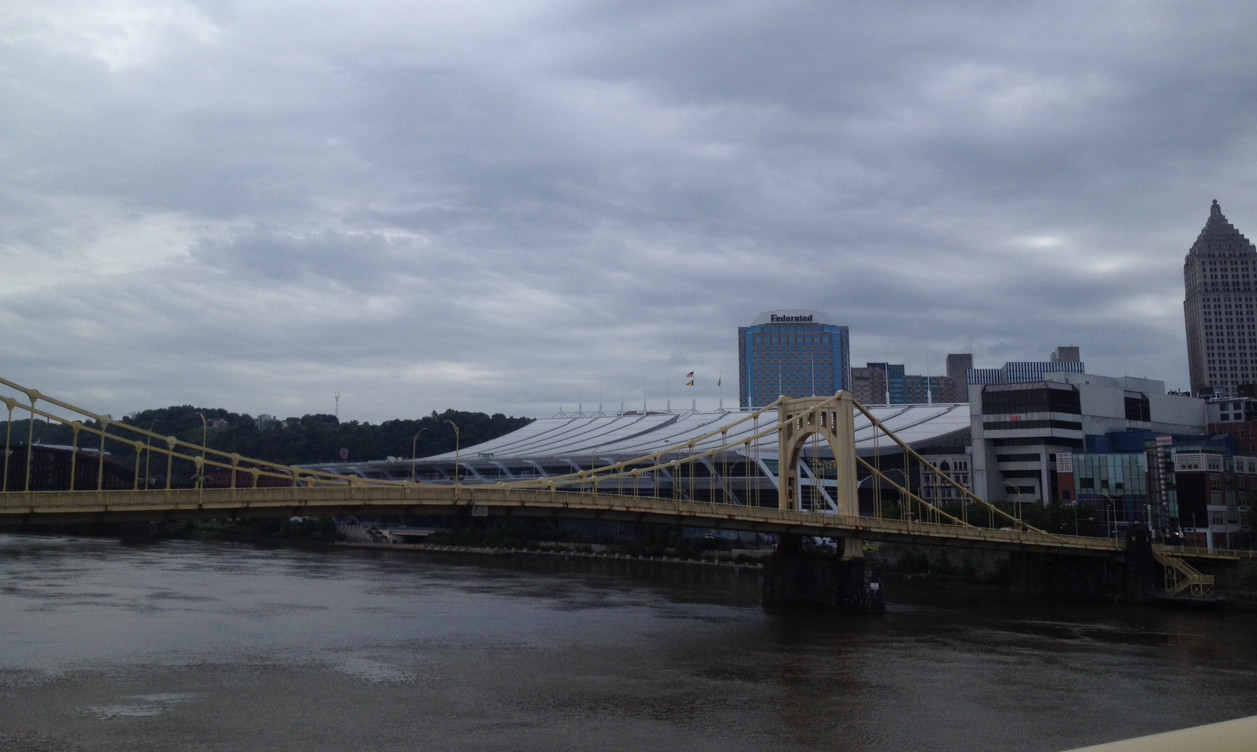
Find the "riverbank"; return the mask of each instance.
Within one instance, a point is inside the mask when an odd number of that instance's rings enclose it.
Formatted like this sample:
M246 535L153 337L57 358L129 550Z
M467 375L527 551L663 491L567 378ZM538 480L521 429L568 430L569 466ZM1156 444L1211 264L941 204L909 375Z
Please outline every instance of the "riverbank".
M763 560L773 553L767 550L736 550L725 553L722 557L690 558L675 556L645 556L607 550L591 550L591 546L571 547L496 547L423 543L383 543L352 541L341 541L331 545L336 548L458 556L474 556L496 558L536 558L560 560L618 562L665 565L670 567L715 570L758 575L764 571ZM873 557L879 568L889 596L893 601L896 591L911 591L916 599L926 592L932 592L943 598L981 599L1023 603L1043 600L1034 594L1017 591L1006 583L973 581L955 573L897 571L895 563ZM1257 612L1257 594L1246 591L1224 591L1213 601L1160 598L1150 599L1145 605L1168 609L1197 609L1233 612Z
M699 559L665 556L642 556L618 552L551 548L506 548L420 543L371 543L352 541L340 541L332 545L337 548L346 548L440 554L472 555L494 557L546 557L562 559L583 560L625 561L726 570L741 572L760 572L764 568L761 561L748 562L729 559L705 558ZM767 556L770 552L739 552L751 558Z

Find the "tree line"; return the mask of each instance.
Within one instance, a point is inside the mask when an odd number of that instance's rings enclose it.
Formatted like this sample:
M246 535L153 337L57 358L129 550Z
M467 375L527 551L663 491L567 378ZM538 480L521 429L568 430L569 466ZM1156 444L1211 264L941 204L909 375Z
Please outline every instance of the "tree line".
M280 420L262 419L221 409L184 405L138 411L125 417L119 422L163 436L169 436L199 446L203 439L209 448L258 460L289 465L315 464L342 460L365 461L428 456L456 450L456 446L469 447L496 438L530 423L533 419L446 409L418 419L396 419L377 424L355 421L342 422L332 414L312 414ZM13 445L25 444L29 437L35 444L72 446L76 441L72 426L38 420L14 420L11 426L0 420L0 439ZM137 453L131 442L108 441L105 451L124 467L131 467ZM76 442L81 449L96 449L100 439L81 432ZM90 421L84 426L100 427Z

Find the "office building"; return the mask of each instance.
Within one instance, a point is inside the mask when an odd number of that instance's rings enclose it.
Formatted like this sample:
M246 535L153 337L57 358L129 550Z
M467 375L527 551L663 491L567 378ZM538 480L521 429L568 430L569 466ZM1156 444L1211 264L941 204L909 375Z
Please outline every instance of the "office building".
M1171 540L1177 537L1185 545L1210 549L1247 547L1251 539L1251 529L1247 521L1250 500L1257 494L1257 458L1236 454L1229 439L1213 437L1200 437L1194 440L1183 440L1176 437L1158 436L1154 447L1148 451L1148 506L1152 513L1154 534L1158 531L1157 518L1166 518L1166 537Z
M1240 386L1257 382L1257 248L1227 220L1215 199L1212 204L1209 218L1186 257L1184 265L1185 300L1184 307L1191 393L1197 396L1237 396Z
M1206 409L1204 400L1165 393L1164 382L1130 377L1108 377L1082 373L1059 372L1046 374L1042 381L970 385L970 401L974 491L983 498L1046 502L1056 499L1068 500L1056 485L1058 455L1087 453L1087 438L1132 432L1148 432L1185 435L1202 435L1206 427Z
M1224 434L1231 437L1238 454L1257 457L1257 398L1242 392L1252 392L1249 388L1241 387L1242 396L1216 398L1208 400L1208 431L1212 434Z
M1257 458L1239 454L1227 436L1209 435L1189 436L1139 431L1126 431L1087 437L1084 453L1060 453L1057 457L1057 485L1062 503L1073 503L1092 508L1095 517L1109 534L1119 534L1132 525L1146 526L1156 539L1204 548L1238 548L1247 544L1249 530L1246 524L1247 502L1257 490Z
M1025 362L1007 362L1000 368L969 369L967 379L969 385L980 384L1000 384L1029 383L1041 381L1050 373L1085 373L1085 365L1080 359L1080 352L1078 346L1062 346L1055 349L1047 361Z
M927 375L907 374L904 364L872 362L851 369L851 391L856 401L865 405L880 404L962 403L967 401L966 373L972 368L972 354L951 354L947 356L948 375Z
M968 353L954 353L946 355L946 378L940 385L941 389L940 402L968 402L968 372L973 369L973 355Z
M1163 516L1154 517L1147 490L1148 462L1147 444L1156 442L1156 434L1146 431L1128 431L1101 437L1087 437L1085 452L1061 452L1056 455L1056 482L1059 503L1080 505L1091 508L1096 519L1102 520L1107 533L1111 535L1133 524L1142 524L1161 532L1167 527ZM1104 446L1108 441L1094 442L1094 438L1117 439L1117 446Z
M940 396L946 377L930 375L916 375L910 374L904 376L902 391L904 404L921 404L938 402L942 401Z
M905 403L905 366L901 364L893 364L882 362L869 362L863 367L851 368L851 389L854 400L864 405L901 404ZM922 399L919 403L924 404L928 400Z
M771 404L778 396L803 397L817 395L832 395L838 391L850 389L849 332L847 327L833 324L826 313L814 311L785 310L762 313L751 326L739 327L739 398L742 409L753 409Z
M941 376L905 374L905 365L881 362L870 362L864 367L851 368L851 390L856 401L862 404L889 404L964 403L969 401L969 384L1000 384L1040 382L1050 373L1084 373L1085 369L1078 346L1059 346L1051 354L1049 360L1032 362L1007 362L1002 367L974 369L973 355L968 353L954 353L946 355L946 374Z

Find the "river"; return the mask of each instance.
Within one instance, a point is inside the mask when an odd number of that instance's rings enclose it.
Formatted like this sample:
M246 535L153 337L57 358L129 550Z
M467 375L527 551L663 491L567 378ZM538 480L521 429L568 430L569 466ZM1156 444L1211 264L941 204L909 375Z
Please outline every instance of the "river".
M133 546L102 539L0 535L0 750L23 750L686 750L966 750L1055 750L1257 714L1257 615L1134 607L1016 604L891 587L885 614L769 614L759 607L757 577L712 569L543 558L472 558L345 549L318 551L178 541Z

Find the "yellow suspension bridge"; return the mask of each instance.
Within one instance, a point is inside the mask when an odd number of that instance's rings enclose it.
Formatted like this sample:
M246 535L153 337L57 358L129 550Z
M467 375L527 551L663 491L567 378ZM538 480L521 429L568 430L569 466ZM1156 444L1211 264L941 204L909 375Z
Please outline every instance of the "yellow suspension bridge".
M458 472L447 482L374 479L242 457L117 421L0 378L8 393L0 399L7 413L0 498L0 524L12 526L62 522L229 518L266 515L429 514L460 512L475 516L532 515L681 524L685 526L862 541L887 541L1102 557L1119 555L1125 543L1110 539L1060 535L1031 527L935 471L963 501L961 516L951 515L912 492L907 471L895 472L856 452L856 423L876 431L904 462L930 464L844 391L829 397L785 398L707 433L649 454L565 474L490 483L464 483ZM1156 549L1171 592L1212 593L1212 577L1198 573L1170 549ZM892 519L860 514L858 481L861 474L897 497L899 516ZM72 439L69 447L45 447L33 441L36 421L68 427ZM823 454L832 473L830 504L818 504L813 458ZM171 487L171 477L184 467L195 481L190 488ZM775 462L747 462L765 446L775 447ZM158 487L151 481L153 468L164 469L165 482ZM130 468L109 461L114 455L134 458ZM763 497L746 489L771 488Z

